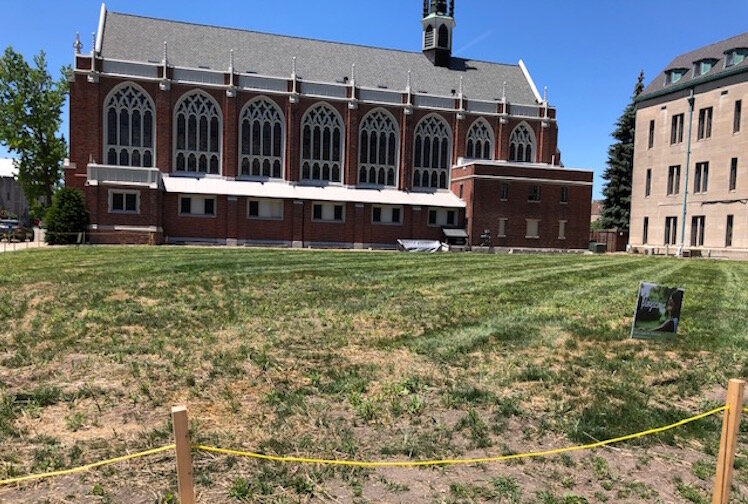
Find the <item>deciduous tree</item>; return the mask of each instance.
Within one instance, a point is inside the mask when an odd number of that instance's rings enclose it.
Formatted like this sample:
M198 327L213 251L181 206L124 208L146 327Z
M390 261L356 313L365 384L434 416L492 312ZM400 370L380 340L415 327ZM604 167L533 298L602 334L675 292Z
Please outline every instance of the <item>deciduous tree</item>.
M34 66L26 62L22 55L8 47L0 59L0 142L17 158L18 180L35 216L40 217L51 203L54 190L61 180L63 161L67 153L67 146L64 137L57 134L61 124L61 113L68 91L67 68L63 68L61 77L54 81L48 72L46 58L43 51L33 58Z

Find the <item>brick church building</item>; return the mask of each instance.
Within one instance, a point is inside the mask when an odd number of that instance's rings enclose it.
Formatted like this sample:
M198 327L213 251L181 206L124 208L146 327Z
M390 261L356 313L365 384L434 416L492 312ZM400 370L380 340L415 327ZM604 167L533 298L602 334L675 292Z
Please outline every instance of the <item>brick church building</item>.
M398 239L442 240L463 234L472 245L481 245L484 230L491 231L491 245L499 247L587 248L593 173L563 168L557 143L556 111L538 91L522 61L514 66L453 57L454 0L425 0L423 8L421 53L328 42L143 17L106 11L104 4L91 52L83 54L81 41L76 38L74 71L70 83L70 156L65 165L65 184L83 189L91 213L91 241L115 243L119 242L262 244L291 246L394 247Z

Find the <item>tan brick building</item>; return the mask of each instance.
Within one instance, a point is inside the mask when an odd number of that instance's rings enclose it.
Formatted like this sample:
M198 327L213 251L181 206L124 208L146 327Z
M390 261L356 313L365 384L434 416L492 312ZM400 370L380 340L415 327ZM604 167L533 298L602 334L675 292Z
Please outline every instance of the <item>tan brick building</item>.
M697 255L748 257L748 123L743 110L748 102L748 32L682 55L673 60L647 87L637 100L635 148L631 206L630 245L633 251L676 254L681 251Z

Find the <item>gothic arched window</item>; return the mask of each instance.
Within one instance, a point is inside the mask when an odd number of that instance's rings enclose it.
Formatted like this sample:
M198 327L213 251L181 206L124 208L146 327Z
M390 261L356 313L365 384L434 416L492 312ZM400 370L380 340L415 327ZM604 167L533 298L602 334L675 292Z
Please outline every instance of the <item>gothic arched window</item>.
M221 173L222 127L222 117L220 108L214 99L202 91L196 91L187 94L179 100L175 108L175 118L174 122L175 136L175 171L182 172L195 172L215 174Z
M240 152L239 163L241 175L246 176L274 178L282 178L284 169L284 151L285 147L284 126L284 117L280 108L272 100L263 97L247 102L240 115L240 142L239 146Z
M344 127L343 121L339 113L326 103L320 103L310 108L305 114L301 122L302 140L302 166L301 180L342 183L342 166Z
M484 118L478 118L472 125L467 135L466 154L465 158L478 159L485 159L489 160L493 158L493 154L494 148L493 144L494 140L493 130Z
M154 163L154 151L155 109L152 101L148 94L140 87L132 83L126 83L114 89L105 102L104 112L105 116L104 125L104 159L106 164L125 166L152 167Z
M441 48L449 48L449 30L446 25L440 25L438 33L438 46Z
M437 188L446 189L451 156L451 131L444 119L437 115L430 115L423 118L418 124L415 130L415 141L413 165L414 169L413 176L413 188Z
M432 25L428 25L425 32L424 37L424 47L427 48L432 48L434 45L434 29Z
M359 183L392 186L397 186L397 169L399 142L399 133L397 124L391 114L381 109L377 109L369 113L361 123L359 138Z
M526 123L523 122L514 129L510 137L509 161L530 162L535 162L535 155L536 151L535 142L535 136L533 132Z

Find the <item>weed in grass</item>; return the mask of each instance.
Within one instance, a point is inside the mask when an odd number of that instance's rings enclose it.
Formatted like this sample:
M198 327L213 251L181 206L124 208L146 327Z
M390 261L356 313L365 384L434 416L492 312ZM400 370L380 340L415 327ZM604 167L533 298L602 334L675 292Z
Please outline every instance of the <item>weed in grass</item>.
M357 415L360 419L367 423L375 422L381 414L382 408L379 402L373 399L363 397L359 392L355 392L350 395L349 400L350 403Z
M273 408L277 416L279 422L282 422L289 416L306 411L305 397L307 394L306 390L302 389L291 390L287 384L278 383L273 390L266 395L264 402Z
M706 481L714 477L716 470L716 465L714 462L705 460L700 460L692 463L692 472L695 476L701 480Z
M579 496L569 494L562 497L558 497L549 491L542 491L537 494L536 504L586 504L589 502L586 498Z
M486 448L492 444L489 434L489 430L487 425L477 410L471 408L465 416L460 419L455 428L457 430L469 429L470 438L474 447L479 448Z
M500 476L492 479L492 483L500 502L504 502L501 499L506 499L507 504L520 504L521 492L519 485L515 478Z
M491 393L485 390L472 386L461 385L448 389L444 395L444 402L445 406L451 408L464 405L474 406L491 402L496 400L495 396Z
M659 495L656 490L655 490L648 484L636 481L632 482L626 481L620 481L620 487L616 493L616 499L627 499L633 496L637 497L640 500L646 501Z
M704 492L682 481L683 480L677 476L674 480L675 487L680 495L689 502L696 504L708 504L709 501Z
M72 414L65 417L66 425L68 429L73 432L77 432L82 428L85 423L87 418L85 414L81 412L76 412Z
M242 478L237 478L232 484L230 488L228 493L231 498L241 501L247 502L252 498L253 494L250 484L246 479Z

